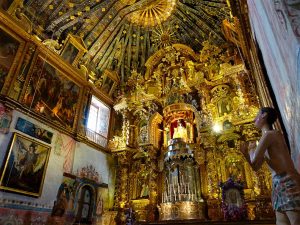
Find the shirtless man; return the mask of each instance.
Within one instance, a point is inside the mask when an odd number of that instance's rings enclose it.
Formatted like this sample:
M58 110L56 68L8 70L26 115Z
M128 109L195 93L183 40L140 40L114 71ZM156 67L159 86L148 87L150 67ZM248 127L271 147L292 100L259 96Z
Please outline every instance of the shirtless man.
M244 155L246 159L256 172L261 167L264 160L267 162L272 173L272 199L273 207L276 212L276 225L300 225L300 194L296 190L295 192L291 191L294 186L297 185L297 181L300 175L297 172L295 168L283 136L278 130L273 130L272 126L277 118L276 112L273 108L265 107L260 110L254 121L257 128L261 129L262 133L262 136L255 151L248 153L248 149L246 143L241 143L241 151ZM253 143L249 143L249 147L253 146Z

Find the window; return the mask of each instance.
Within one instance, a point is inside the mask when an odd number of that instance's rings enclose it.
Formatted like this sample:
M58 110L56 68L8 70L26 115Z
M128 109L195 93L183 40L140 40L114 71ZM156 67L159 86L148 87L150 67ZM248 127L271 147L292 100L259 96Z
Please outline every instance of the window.
M110 114L110 108L94 96L92 96L89 113L87 127L87 132L86 134L89 139L100 145L106 148L107 142L109 128Z

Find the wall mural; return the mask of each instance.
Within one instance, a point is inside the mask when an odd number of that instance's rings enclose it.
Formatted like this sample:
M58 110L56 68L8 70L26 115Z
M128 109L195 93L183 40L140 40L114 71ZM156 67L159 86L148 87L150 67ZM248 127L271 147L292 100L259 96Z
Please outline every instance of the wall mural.
M12 111L7 108L1 103L0 104L0 133L5 133L5 134L9 132L9 129L12 118Z
M44 129L39 126L32 123L24 119L19 117L16 124L15 129L20 131L26 134L43 141L49 144L51 144L53 133Z
M80 90L79 86L72 81L66 78L58 69L53 66L40 56L39 55L32 69L31 78L23 99L23 103L30 107L35 111L49 118L57 121L70 127L73 127L74 120L76 115L77 104L79 97Z
M44 179L46 171L49 156L50 152L50 147L42 144L32 139L23 136L19 134L15 133L13 136L4 167L0 182L0 189L1 189L22 194L30 195L35 197L39 197L42 192Z

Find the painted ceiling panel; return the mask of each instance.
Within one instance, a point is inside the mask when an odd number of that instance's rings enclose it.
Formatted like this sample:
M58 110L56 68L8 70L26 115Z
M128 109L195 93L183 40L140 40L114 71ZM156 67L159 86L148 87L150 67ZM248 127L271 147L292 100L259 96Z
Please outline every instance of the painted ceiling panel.
M42 28L41 39L57 39L62 43L69 33L79 36L83 39L88 49L84 57L85 61L97 68L96 72L99 76L104 69L109 69L116 70L121 77L126 80L132 70L143 71L146 60L150 56L157 50L169 44L178 43L189 45L194 51L198 52L202 47L201 43L208 39L215 44L222 45L225 41L221 29L221 24L224 19L229 17L230 11L226 0L214 0L210 1L198 0L64 0L60 1L56 0L38 1L32 0L24 1L25 11L27 15L33 22L35 27Z

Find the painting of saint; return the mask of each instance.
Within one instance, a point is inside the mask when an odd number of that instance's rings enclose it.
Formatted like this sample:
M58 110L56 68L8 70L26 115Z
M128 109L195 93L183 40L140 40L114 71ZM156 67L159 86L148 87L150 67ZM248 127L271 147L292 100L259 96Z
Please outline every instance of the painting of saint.
M0 0L0 8L6 11L8 10L10 6L13 2L15 0Z
M79 50L73 45L69 43L65 49L62 54L62 58L67 62L70 64L72 64L74 61L79 52Z
M3 172L1 177L0 184L0 189L16 192L33 196L37 197L41 195L48 160L50 152L50 147L49 147L31 139L20 135L20 134L15 133L12 140Z
M114 83L114 82L110 77L106 77L105 81L104 81L102 86L101 88L105 93L110 94L110 91Z
M53 119L62 124L73 128L73 125L77 109L77 104L79 97L80 93L80 89L78 85L64 76L61 72L39 56L32 70L32 78L27 89L23 99L23 103L37 112L53 120Z
M7 76L11 68L13 63L20 44L19 42L12 37L6 33L0 28L0 90L1 90L4 84L6 76Z

